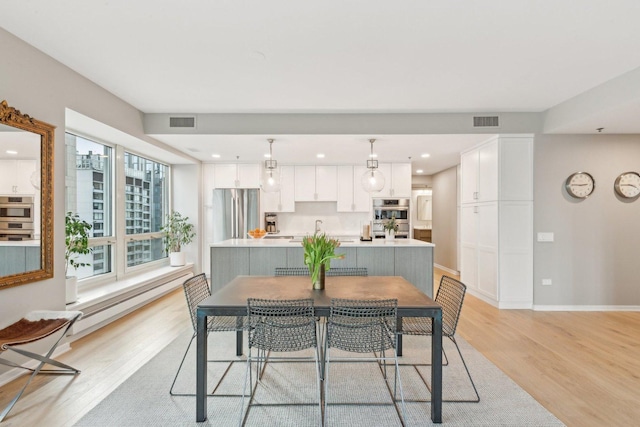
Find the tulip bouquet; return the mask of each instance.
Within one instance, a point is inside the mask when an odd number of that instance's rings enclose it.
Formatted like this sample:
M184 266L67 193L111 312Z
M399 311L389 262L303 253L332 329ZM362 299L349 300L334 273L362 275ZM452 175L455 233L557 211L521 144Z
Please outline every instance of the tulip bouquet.
M309 268L311 279L314 284L318 281L321 269L324 265L327 271L330 267L330 263L331 259L344 259L344 254L336 254L335 249L340 246L339 240L330 238L324 233L319 234L317 233L312 236L308 235L303 238L302 243L304 250L304 263Z

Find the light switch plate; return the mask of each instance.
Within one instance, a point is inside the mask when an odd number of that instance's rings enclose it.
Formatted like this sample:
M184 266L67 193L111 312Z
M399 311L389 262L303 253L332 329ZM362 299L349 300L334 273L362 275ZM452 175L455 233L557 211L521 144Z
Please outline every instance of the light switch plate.
M553 242L554 240L554 233L552 232L538 232L537 235L537 241L540 242Z

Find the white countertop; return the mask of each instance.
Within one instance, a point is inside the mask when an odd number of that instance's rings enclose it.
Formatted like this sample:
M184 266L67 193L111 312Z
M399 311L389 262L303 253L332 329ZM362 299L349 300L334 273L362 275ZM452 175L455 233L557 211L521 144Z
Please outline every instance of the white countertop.
M212 247L290 247L301 246L301 238L297 237L292 240L288 239L231 239L211 244ZM435 247L434 244L412 239L397 238L390 241L385 241L385 239L374 239L371 241L360 241L358 237L340 239L341 247L391 247L395 246L404 247L415 247L424 246Z
M40 246L40 240L25 240L21 241L0 241L0 247L36 247Z

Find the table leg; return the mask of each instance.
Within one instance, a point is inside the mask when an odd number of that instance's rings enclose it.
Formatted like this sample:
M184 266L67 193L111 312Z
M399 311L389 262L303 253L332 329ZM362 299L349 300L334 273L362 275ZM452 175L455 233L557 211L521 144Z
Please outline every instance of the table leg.
M207 337L206 324L207 317L198 310L197 313L197 336L196 347L197 351L196 370L196 422L202 422L206 420L207 406L206 395L207 373Z
M433 316L432 347L432 359L431 376L432 374L431 418L434 423L442 423L442 418L441 414L442 410L442 311L440 310Z
M236 356L242 356L243 352L243 331L241 330L237 330L236 333Z
M397 320L397 335L396 333L397 345L396 352L399 357L403 355L402 352L402 337L403 339L402 330L402 317L398 317Z

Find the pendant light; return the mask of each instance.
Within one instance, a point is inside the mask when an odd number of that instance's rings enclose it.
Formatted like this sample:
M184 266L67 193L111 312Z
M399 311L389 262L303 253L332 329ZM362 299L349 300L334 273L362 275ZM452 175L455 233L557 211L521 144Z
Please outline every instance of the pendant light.
M269 159L264 161L264 173L262 187L263 191L268 192L276 192L280 191L280 173L277 167L277 161L273 159L272 150L273 139L268 139L269 145Z
M373 151L373 144L375 141L375 139L370 139L371 152L370 157L367 161L367 171L362 175L361 182L362 186L364 190L370 193L380 192L384 188L385 182L384 176L378 168L378 161L373 159L374 156Z

